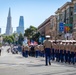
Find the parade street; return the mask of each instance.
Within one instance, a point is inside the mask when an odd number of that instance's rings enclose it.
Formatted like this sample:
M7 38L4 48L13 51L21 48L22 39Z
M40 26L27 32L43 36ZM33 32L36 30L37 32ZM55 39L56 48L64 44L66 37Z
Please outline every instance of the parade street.
M5 47L3 47L2 54L0 57L0 75L76 75L76 64L74 65L71 64L71 65L63 63L52 61L52 64L49 66L45 66L45 60L44 62L45 59L41 57L37 58L33 57L27 57L29 58L22 57L21 53L15 54L10 53L12 52L8 53L7 53L6 49L9 48L7 46Z

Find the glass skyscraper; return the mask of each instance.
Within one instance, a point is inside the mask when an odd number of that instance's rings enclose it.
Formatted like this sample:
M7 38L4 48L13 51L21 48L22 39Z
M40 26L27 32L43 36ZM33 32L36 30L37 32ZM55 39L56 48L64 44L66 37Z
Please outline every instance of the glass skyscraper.
M19 34L21 34L19 33L24 34L24 17L22 16L20 16L19 22L19 26L17 28L17 33Z

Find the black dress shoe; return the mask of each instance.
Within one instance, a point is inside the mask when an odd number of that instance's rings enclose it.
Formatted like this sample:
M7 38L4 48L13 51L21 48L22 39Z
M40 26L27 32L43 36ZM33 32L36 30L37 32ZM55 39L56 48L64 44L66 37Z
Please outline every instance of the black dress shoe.
M51 65L51 62L49 62L49 65Z
M44 66L48 66L48 64L47 64Z

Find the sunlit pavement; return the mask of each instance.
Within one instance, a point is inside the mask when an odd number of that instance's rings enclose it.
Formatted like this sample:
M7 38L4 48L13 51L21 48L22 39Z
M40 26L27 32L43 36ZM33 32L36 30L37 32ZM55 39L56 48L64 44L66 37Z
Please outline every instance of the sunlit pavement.
M11 53L7 53L6 49L8 48L6 47L4 47L2 52L2 56L0 56L0 75L76 75L76 65L72 65L71 63L71 65L63 63L58 63L54 61L54 63L53 61L51 66L45 66L45 60L44 62L45 59L41 57L37 58L33 57L27 57L29 58L22 57L20 53L18 54L13 54L10 52Z

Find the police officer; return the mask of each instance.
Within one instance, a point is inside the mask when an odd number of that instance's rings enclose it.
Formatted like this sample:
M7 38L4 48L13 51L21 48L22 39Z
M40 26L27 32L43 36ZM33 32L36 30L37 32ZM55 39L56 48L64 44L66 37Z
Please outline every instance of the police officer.
M45 53L45 60L46 64L45 64L47 67L49 61L49 65L51 65L50 58L51 60L51 54L52 44L50 40L49 41L50 37L48 34L46 37L46 39L43 44L44 45Z

